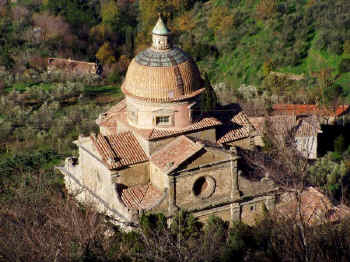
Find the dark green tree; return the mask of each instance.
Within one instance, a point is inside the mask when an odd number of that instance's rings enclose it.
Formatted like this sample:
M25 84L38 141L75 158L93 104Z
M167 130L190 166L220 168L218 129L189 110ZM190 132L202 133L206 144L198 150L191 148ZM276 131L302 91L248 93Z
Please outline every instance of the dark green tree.
M200 108L201 114L203 114L211 112L215 110L217 106L217 97L215 91L211 85L208 75L209 74L205 74L204 80L204 84L205 90L201 95L200 98Z

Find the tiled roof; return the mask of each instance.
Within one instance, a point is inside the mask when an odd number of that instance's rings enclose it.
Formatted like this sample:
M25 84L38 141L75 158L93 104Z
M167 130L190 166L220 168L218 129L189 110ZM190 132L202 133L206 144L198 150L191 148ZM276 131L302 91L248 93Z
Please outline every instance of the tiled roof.
M250 134L249 135L251 125L246 115L242 110L234 115L229 123L230 124L224 124L218 131L218 143L224 143L237 140L248 137Z
M191 125L183 128L172 129L168 128L141 129L129 125L126 116L126 110L125 99L104 114L102 116L97 122L99 126L103 126L109 128L112 134L115 132L115 128L118 120L123 122L129 129L134 131L137 134L148 140L155 140L161 138L169 137L192 132L220 125L223 124L219 120L213 117L205 117L198 120Z
M66 71L70 73L91 74L96 74L97 68L97 64L95 63L68 59L58 58L48 58L48 67L47 65L48 72L60 70L58 71Z
M295 115L308 115L308 114L312 115L325 116L329 117L332 116L336 116L338 117L345 113L349 109L349 105L343 105L339 106L334 110L329 109L325 108L320 108L320 107L316 105L312 105L308 104L309 105L297 104L274 104L273 107L274 113L282 114Z
M213 117L206 117L201 119L189 126L184 128L178 129L153 129L148 135L148 139L152 140L155 139L164 137L168 137L193 131L204 129L209 127L213 127L221 124L221 122L215 118Z
M128 208L133 209L149 209L156 205L156 203L160 200L162 196L162 192L161 192L156 188L150 184L145 184L147 185L139 185L131 187L124 189L121 193L121 198L123 202Z
M149 48L139 53L135 58L136 62L142 65L147 66L168 67L174 66L174 63L171 61L175 61L175 65L177 65L191 59L184 51L179 48L174 48L163 51L158 51L152 48Z
M273 116L269 118L269 123L271 123L271 127L276 133L277 134L285 134L293 129L294 129L295 133L295 136L299 137L308 136L313 136L318 134L321 130L321 129L316 127L308 122L302 119L298 119L296 116L282 115L280 116Z
M309 187L302 192L301 197L302 216L305 222L309 224L317 224L327 222L336 222L345 217L350 215L350 208L344 205L334 206L328 198L322 193L313 187ZM281 202L277 206L277 210L280 215L287 216L294 216L297 209L297 202L293 193L284 193L281 197Z
M131 96L148 101L160 102L177 101L198 95L203 88L202 87L203 80L201 78L199 70L196 64L190 58L179 64L172 55L167 57L171 62L171 66L165 66L169 63L166 63L167 59L164 59L164 66L158 66L159 63L153 61L150 66L141 64L136 61L140 58L135 58L130 62L125 79L121 87L123 93L128 96ZM177 49L172 49L164 52L172 52Z
M133 132L126 132L115 135L107 136L98 135L96 136L90 136L91 139L106 165L111 169L114 169L148 161L148 159L145 153L132 133Z
M295 136L299 137L312 136L316 135L321 132L320 123L313 117L299 118L295 116L285 115L279 115L275 116L268 117L268 124L270 124L270 128L278 134L285 134L291 131L294 127L295 131ZM264 135L266 127L265 125L266 117L251 117L249 119L252 124L257 132L258 135Z
M181 164L200 150L204 147L202 144L193 142L193 141L185 136L180 136L156 152L152 155L150 161L153 163L163 171L169 173L177 168Z

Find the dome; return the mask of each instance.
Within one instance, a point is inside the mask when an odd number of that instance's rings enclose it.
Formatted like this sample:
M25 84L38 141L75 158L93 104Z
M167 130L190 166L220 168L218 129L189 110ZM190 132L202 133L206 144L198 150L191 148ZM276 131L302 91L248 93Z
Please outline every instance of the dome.
M202 81L199 70L189 55L188 55L179 48L175 47L171 47L169 39L170 32L166 30L163 22L160 17L153 31L153 46L139 53L131 62L128 68L126 76L122 86L123 92L127 95L144 100L159 102L166 102L184 100L198 95L203 89L201 89Z

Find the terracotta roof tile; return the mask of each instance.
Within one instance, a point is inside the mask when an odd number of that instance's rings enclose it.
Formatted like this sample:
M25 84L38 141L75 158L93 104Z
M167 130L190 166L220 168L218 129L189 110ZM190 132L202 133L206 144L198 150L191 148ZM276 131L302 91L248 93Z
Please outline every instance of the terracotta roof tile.
M229 124L223 125L221 129L219 130L218 135L219 138L217 142L221 144L222 143L224 143L237 140L248 137L250 132L250 127L252 127L246 115L243 111L240 111L233 116Z
M169 173L177 168L181 164L189 158L199 151L204 147L202 144L193 142L193 141L185 136L180 136L170 143L163 147L152 155L150 161L153 163L163 171Z
M350 215L350 208L344 205L334 206L328 198L322 193L313 187L309 187L303 191L301 195L301 199L302 215L305 222L309 224L318 224L324 222L336 222L345 217ZM287 216L294 216L297 209L297 203L293 194L294 193L284 193L281 197L281 202L277 206L277 210L280 215Z
M299 119L295 116L291 116L284 115L280 116L274 116L270 117L270 123L272 124L271 128L278 134L286 134L286 132L290 132L293 129L295 129L295 136L299 137L310 136L314 136L318 134L321 130L320 127L316 127L303 119Z
M316 135L321 132L321 129L319 121L313 117L299 118L295 116L285 115L279 115L275 116L272 116L267 119L270 124L270 128L278 134L285 134L295 128L295 136L299 137L312 136ZM252 124L257 132L258 135L264 135L266 129L265 125L266 117L251 117L249 119Z
M60 70L58 71L65 71L70 73L91 74L96 74L97 68L97 64L95 63L68 59L58 58L48 58L48 67L47 65L48 72Z
M213 117L205 117L195 122L191 125L187 127L179 129L153 129L151 133L149 133L149 137L148 137L150 140L164 137L168 137L193 131L198 130L204 129L210 127L221 125L220 121Z
M104 136L100 135L94 136L89 136L101 156L106 165L111 169L114 169L148 161L148 158L136 139L132 133L133 132L127 132L116 135Z
M273 107L274 113L282 114L295 115L301 115L306 114L322 116L327 116L329 117L336 116L338 117L347 112L349 108L349 105L344 105L338 106L335 110L331 110L326 108L321 108L316 105L312 105L308 104L307 105L299 104L274 104Z
M133 209L149 209L156 205L156 203L160 200L162 196L162 192L161 192L156 188L150 184L145 184L147 185L139 185L127 188L121 191L121 198L123 202L128 208Z

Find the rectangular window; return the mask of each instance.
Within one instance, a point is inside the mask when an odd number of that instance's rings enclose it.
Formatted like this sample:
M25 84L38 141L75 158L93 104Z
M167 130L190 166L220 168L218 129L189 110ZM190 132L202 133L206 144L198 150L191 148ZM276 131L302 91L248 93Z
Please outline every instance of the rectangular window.
M157 117L156 118L156 125L169 125L170 123L170 117L168 116L159 116Z
M128 114L129 120L134 123L137 124L138 120L138 113L134 111L129 111Z

